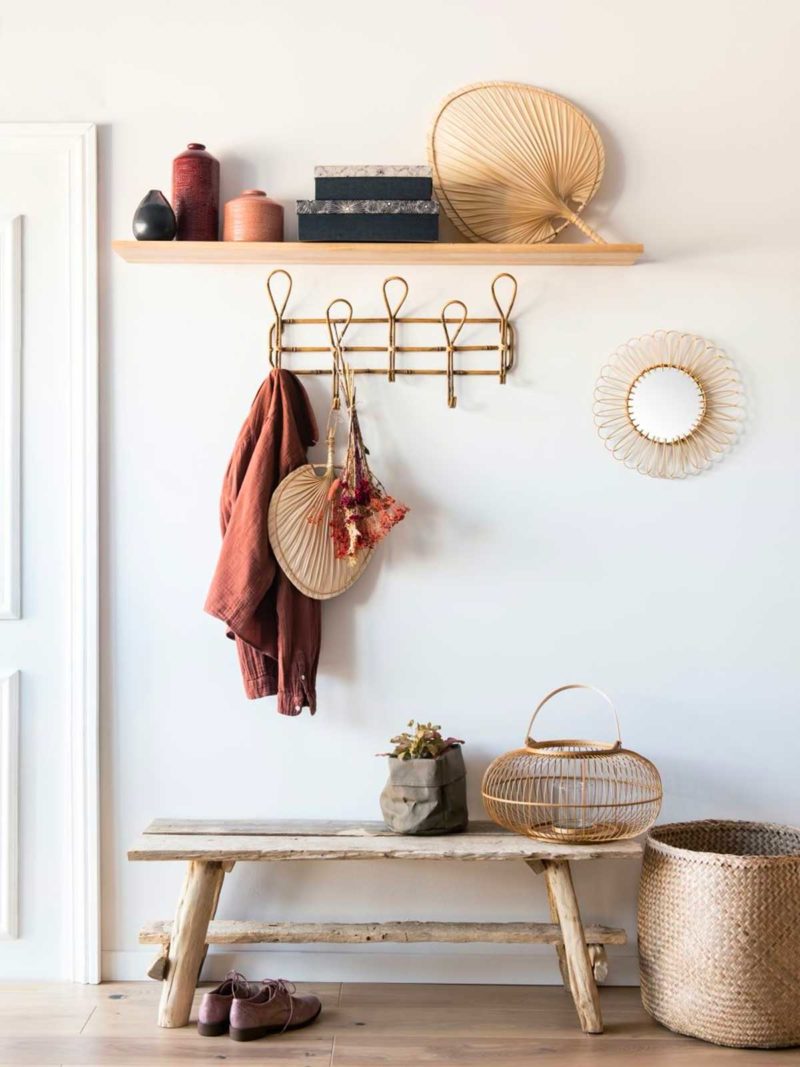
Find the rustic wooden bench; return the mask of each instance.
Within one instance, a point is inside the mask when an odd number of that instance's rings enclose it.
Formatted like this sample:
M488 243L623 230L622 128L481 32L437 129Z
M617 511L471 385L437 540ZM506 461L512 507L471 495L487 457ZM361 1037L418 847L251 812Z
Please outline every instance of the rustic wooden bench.
M183 860L189 865L173 922L149 922L140 933L140 943L161 945L161 955L149 973L163 982L158 1021L163 1028L187 1025L194 993L208 944L277 943L460 942L551 943L557 951L563 981L573 998L583 1031L601 1034L603 1027L596 981L606 976L605 944L625 944L626 931L599 926L583 927L569 865L574 861L639 857L643 848L635 840L595 845L547 844L502 831L492 823L474 823L466 833L428 837L392 835L381 823L264 821L155 820L129 850L128 857L132 861ZM546 875L551 923L394 922L348 923L270 923L214 920L224 876L239 861L384 860L522 861L535 872Z

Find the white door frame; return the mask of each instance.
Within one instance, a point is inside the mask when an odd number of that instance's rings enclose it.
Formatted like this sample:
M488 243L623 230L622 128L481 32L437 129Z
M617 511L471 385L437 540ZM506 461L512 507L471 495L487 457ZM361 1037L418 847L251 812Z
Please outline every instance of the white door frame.
M66 820L68 875L65 890L68 896L66 977L78 982L100 981L99 807L99 654L98 601L99 597L98 466L97 197L96 126L90 123L0 123L0 151L50 154L66 164L64 196L68 206L69 344L69 554L68 657L69 685Z

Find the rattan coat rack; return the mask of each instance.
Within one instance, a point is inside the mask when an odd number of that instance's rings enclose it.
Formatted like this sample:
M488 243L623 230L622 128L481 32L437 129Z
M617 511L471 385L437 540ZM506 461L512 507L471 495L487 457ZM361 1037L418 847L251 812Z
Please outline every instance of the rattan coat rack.
M400 375L444 376L447 380L447 405L456 408L455 378L462 376L492 376L503 384L515 364L516 334L510 318L517 294L517 280L509 273L498 274L491 283L491 293L498 317L470 317L466 306L461 300L452 300L445 304L439 317L399 317L409 293L408 283L401 276L392 276L383 281L382 294L387 316L377 317L355 317L349 300L339 297L330 303L323 318L292 318L285 315L292 289L292 276L284 269L275 269L267 278L266 289L275 317L269 333L269 360L273 367L280 368L286 354L331 353L331 364L325 367L294 369L298 375L333 375L333 404L337 409L340 404L339 374L350 354L377 353L386 355L386 366L351 366L354 374L383 375L391 383ZM399 327L437 324L442 328L444 344L430 346L398 344ZM300 325L327 326L328 344L319 346L289 345L285 343L285 328ZM387 340L385 345L344 345L344 338L350 327L357 325L386 326ZM458 339L464 326L492 326L497 332L497 344L457 344ZM497 365L493 368L456 367L457 354L475 352L497 352ZM444 367L405 367L403 357L409 353L444 354ZM275 293L275 281L280 276L284 278L282 299ZM511 287L504 302L499 289L500 284Z

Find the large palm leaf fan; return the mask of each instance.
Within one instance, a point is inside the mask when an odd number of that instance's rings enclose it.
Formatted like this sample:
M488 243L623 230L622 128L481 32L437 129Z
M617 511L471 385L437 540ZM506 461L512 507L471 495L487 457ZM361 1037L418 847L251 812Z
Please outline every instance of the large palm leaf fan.
M579 214L596 192L604 171L604 149L597 129L585 114L568 100L548 91L520 83L490 82L467 86L450 95L441 105L429 135L429 160L432 167L435 193L447 215L459 230L471 240L507 243L533 243L550 241L570 222L596 243L605 243Z

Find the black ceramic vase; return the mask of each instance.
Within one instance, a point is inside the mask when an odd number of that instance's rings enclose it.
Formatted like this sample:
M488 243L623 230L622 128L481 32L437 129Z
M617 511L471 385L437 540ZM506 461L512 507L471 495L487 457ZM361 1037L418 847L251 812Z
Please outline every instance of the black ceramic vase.
M146 241L170 241L175 238L177 230L176 218L172 208L160 190L150 190L138 206L133 217L133 234L137 240Z

